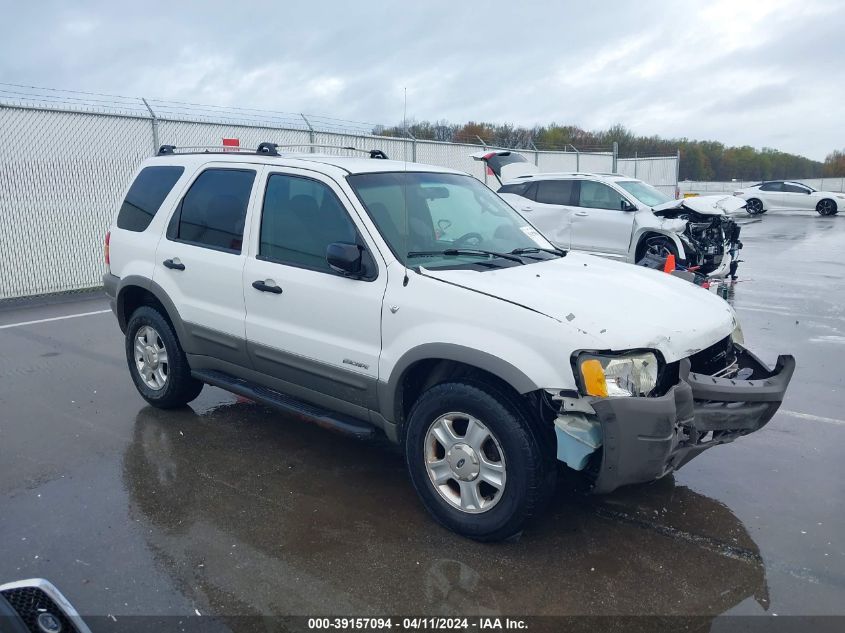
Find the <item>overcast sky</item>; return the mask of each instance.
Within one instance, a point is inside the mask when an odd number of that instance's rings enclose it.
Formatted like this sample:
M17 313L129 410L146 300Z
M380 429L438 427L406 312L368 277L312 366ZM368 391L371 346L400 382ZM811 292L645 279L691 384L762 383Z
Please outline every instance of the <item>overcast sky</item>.
M1 0L0 82L319 114L392 125L402 120L403 88L407 87L409 119L575 124L591 130L621 123L641 134L718 140L730 145L767 146L820 159L845 143L845 4L840 0L691 1L573 2L399 0L186 2L29 2Z

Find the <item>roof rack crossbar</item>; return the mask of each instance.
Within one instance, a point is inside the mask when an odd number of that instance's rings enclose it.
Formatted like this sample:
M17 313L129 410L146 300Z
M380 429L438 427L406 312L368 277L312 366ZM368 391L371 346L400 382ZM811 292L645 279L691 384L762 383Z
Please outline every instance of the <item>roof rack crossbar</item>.
M371 150L358 148L351 146L342 146L326 144L299 143L295 144L283 144L281 145L269 143L262 143L259 148L266 145L273 145L276 149L297 148L310 148L337 149L360 152L369 154L371 158L378 159L389 159L385 152L379 149L373 149Z
M319 148L336 149L366 153L373 159L388 159L387 153L379 149L370 150L357 148L350 146L343 146L320 144L287 144L281 145L270 142L261 142L255 150L246 147L228 146L190 146L178 147L174 145L161 145L156 156L173 155L177 153L253 153L274 156L280 156L279 150L289 148Z

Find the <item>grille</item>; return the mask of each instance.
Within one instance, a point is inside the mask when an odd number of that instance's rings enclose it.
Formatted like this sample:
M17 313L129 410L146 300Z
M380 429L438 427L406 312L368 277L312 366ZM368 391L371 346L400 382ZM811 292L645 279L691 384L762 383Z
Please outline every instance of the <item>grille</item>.
M76 629L59 606L43 591L36 587L24 587L5 590L0 592L18 614L32 633L42 633L42 629L37 625L37 619L40 614L46 612L52 614L62 625L61 632L77 633Z
M690 357L691 366L690 371L712 376L721 374L736 363L736 351L729 335L715 344L695 354Z

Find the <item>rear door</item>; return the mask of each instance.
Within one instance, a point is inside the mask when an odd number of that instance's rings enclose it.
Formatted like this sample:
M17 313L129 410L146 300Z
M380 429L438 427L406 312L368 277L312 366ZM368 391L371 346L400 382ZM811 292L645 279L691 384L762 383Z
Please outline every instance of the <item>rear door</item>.
M624 211L627 201L625 196L605 183L591 180L579 180L576 197L577 205L572 215L572 228L571 249L595 252L616 256L627 256L634 222L634 211Z
M554 180L539 180L530 185L516 207L525 218L530 222L549 240L560 248L569 249L571 245L571 228L574 198L577 187L573 179L556 179Z
M759 195L763 200L767 209L772 209L777 210L786 208L787 202L786 197L783 191L783 182L766 182L761 185L759 189Z
M359 229L348 197L332 179L316 172L291 168L268 168L262 180L253 226L253 235L243 275L246 307L246 333L250 356L257 370L286 384L285 391L300 398L355 415L363 409L375 409L378 362L381 346L381 313L387 273L369 238ZM366 272L361 278L351 278L333 270L325 259L328 245L337 242L359 245Z
M246 355L244 318L245 314L242 279L245 256L242 246L245 238L247 210L256 181L257 167L249 164L209 163L201 168L187 188L171 217L165 236L158 245L153 279L173 301L184 323L188 340L182 342L187 352L213 357L246 366L250 364Z

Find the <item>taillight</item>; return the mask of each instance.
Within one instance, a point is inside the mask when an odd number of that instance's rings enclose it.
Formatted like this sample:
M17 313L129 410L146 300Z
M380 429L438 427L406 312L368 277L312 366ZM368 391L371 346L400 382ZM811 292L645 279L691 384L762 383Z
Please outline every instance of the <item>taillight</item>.
M104 255L105 262L106 266L110 266L110 231L108 231L105 236Z

